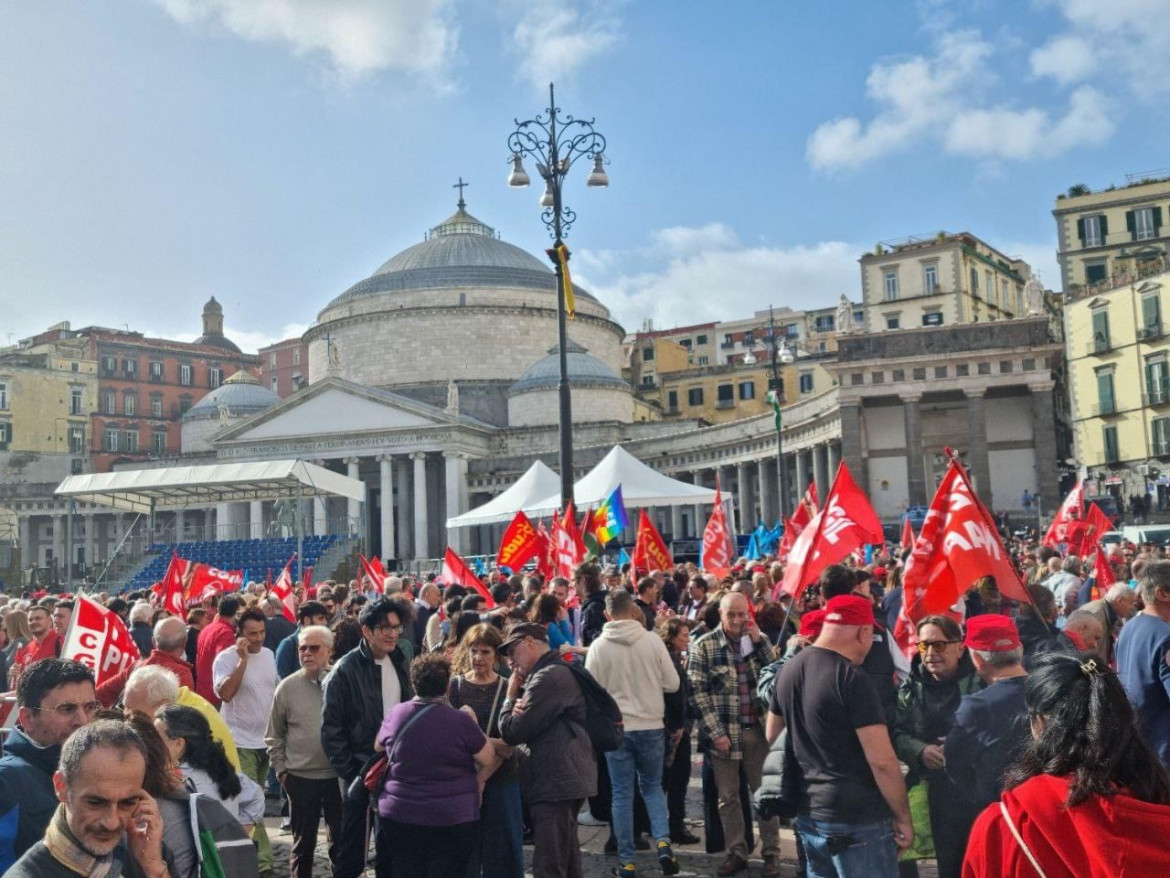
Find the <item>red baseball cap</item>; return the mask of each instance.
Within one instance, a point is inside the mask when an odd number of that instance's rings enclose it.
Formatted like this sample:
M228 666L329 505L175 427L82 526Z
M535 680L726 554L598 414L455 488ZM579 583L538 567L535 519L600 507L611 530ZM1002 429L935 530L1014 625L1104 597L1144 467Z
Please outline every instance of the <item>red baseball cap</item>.
M807 638L814 639L819 636L824 624L824 620L827 610L822 608L804 613L800 620L799 635Z
M1019 648L1021 644L1016 626L1013 620L1007 616L992 613L970 617L966 622L965 645L969 648L985 651L1006 651Z
M827 603L825 609L824 623L857 626L874 625L873 603L863 596L849 594L833 597Z

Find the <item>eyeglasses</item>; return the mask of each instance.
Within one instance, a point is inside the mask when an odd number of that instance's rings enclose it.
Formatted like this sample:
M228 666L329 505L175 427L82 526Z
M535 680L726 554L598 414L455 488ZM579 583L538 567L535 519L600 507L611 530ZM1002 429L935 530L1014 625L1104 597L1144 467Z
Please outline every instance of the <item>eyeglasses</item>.
M302 644L298 646L298 652L305 653L305 652L314 653L321 651L324 647L319 644Z
M32 709L39 712L45 712L52 711L64 718L71 717L79 710L88 715L91 715L104 707L101 702L96 700L82 703L64 702L50 708L37 707Z
M941 640L939 641L920 641L917 645L917 649L920 654L924 655L933 650L939 652L944 651L946 646L962 642L957 640Z
M395 633L396 634L400 634L404 631L404 626L400 624L396 625L386 625L378 626L373 629L376 633L383 634Z

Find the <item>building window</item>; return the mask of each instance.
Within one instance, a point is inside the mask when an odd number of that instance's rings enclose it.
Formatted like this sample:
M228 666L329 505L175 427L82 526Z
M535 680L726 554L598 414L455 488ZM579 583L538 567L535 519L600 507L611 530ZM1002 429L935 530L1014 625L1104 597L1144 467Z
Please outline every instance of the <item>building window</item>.
M1147 405L1158 405L1170 402L1170 369L1164 354L1154 358L1148 359L1145 366L1145 371L1147 398Z
M155 430L152 436L152 451L156 454L165 454L167 450L167 433L163 430Z
M1085 278L1086 284L1091 285L1105 281L1107 277L1107 260L1098 260L1085 263Z
M695 345L704 345L708 344L708 337L705 333L697 336L695 340Z
M192 406L192 398L188 395L184 395L180 397L179 408L179 415L181 416L187 412Z
M896 316L886 316L886 328L889 330L895 330L900 328L900 318Z
M899 293L898 276L896 271L886 271L884 274L884 297L886 301L893 301L897 299Z
M808 394L813 392L814 388L814 375L810 372L804 372L799 375L799 392L802 394Z
M161 395L151 395L151 416L155 418L159 418L163 417L163 401Z
M937 266L933 264L924 266L923 273L923 278L924 294L930 295L936 292L938 288Z
M1107 233L1107 221L1105 215L1095 215L1078 220L1078 233L1083 247L1096 247L1104 244Z
M1005 279L1001 279L1001 304L1004 308L1008 308L1012 306L1008 281Z
M816 332L832 332L835 328L835 315L820 315L815 318L814 327Z
M979 290L979 278L977 269L973 267L970 270L970 279L971 295L975 298L979 298L980 293Z
M193 382L193 367L188 364L181 364L179 368L179 383L183 386L191 386Z
M103 450L109 452L117 452L119 449L119 429L107 427L104 431L103 438Z
M301 352L299 348L295 348L293 351L293 365L297 366L301 364Z
M1131 233L1132 240L1137 241L1152 239L1158 236L1161 224L1161 207L1148 207L1135 210L1127 213L1127 219L1128 229Z
M865 315L864 311L859 310L853 312L853 322L856 327L860 327L864 325L865 321Z
M641 385L644 387L655 387L655 375L652 373L647 373L642 375Z
M6 422L0 422L0 450L7 450L8 446L12 440L12 429L10 424Z
M653 347L649 347L644 349L642 353L642 357L644 362L649 362L654 360L655 356L655 351Z
M892 372L892 381L900 382L905 380L905 373L904 369L894 369Z
M1013 372L1013 362L1009 360L1007 361L1001 361L999 365L999 370L1001 374L1004 374Z
M729 408L734 406L734 385L730 384L720 384L717 388L717 397L716 408Z
M138 453L138 443L139 435L137 430L129 430L124 433L125 447L125 451L128 453Z
M678 342L681 346L690 351L692 350L692 339L687 338L685 339L680 339Z
M1028 371L1034 371L1036 367L1036 362L1034 358L1025 358L1022 362L1022 370L1027 372Z
M124 397L124 414L128 416L132 416L136 415L137 403L137 395L128 393Z
M81 474L83 471L83 461L79 458L71 459L71 474Z
M274 369L277 367L277 355L275 351L270 354L270 367Z
M709 357L706 355L700 355L698 358L698 366L705 366L709 365Z
M998 304L996 295L997 291L993 276L991 270L985 270L985 288L988 302L994 304Z
M1098 401L1097 414L1102 415L1111 414L1116 411L1113 376L1113 370L1111 368L1098 371L1096 376L1097 382Z
M676 390L672 390L668 392L668 412L674 413L678 411L678 394Z
M948 366L936 366L934 369L934 377L937 379L944 379L948 377Z
M1145 338L1156 338L1161 336L1160 298L1157 292L1144 296L1141 303L1143 332Z
M277 392L278 388L278 378L274 375L271 379L271 388L273 392Z
M962 364L956 364L956 377L968 377L970 373L969 372L969 364L964 363Z
M117 394L111 391L104 394L103 413L112 415L116 414L117 404Z
M879 384L884 383L884 372L879 371L871 373L871 384Z
M755 398L755 386L754 381L750 380L738 382L739 400L751 400Z
M1119 463L1120 459L1117 429L1116 425L1104 426L1102 431L1104 448L1104 454L1105 462L1109 464Z
M1093 351L1098 352L1107 351L1111 348L1108 312L1104 307L1092 312Z
M70 429L70 452L74 454L79 454L84 452L85 444L85 431L83 427L74 427Z
M851 386L859 386L864 384L864 373L852 373L850 378L850 382Z
M101 372L107 377L112 376L117 372L117 358L112 356L103 356L101 359Z
M932 312L923 314L922 319L922 324L925 326L939 326L943 325L943 315L941 311L939 312Z
M982 362L977 365L977 374L982 375L991 375L991 366L990 362Z
M79 363L75 362L71 362L71 371L77 374L80 370L79 367Z
M1153 444L1153 454L1160 457L1165 456L1170 456L1170 417L1163 417L1154 419L1151 423Z
M212 389L218 388L222 383L222 369L219 367L209 367L208 372L208 386Z
M83 415L83 393L82 388L72 388L70 396L70 415Z
M128 379L134 379L137 375L137 368L138 364L137 360L131 359L122 359L122 366L123 376Z
M150 380L156 382L162 382L164 375L164 366L163 362L156 361L152 361L149 366L149 372Z
M704 397L703 390L702 388L692 388L688 390L688 405L693 406L702 406Z
M0 410L6 410L9 408L8 393L8 382L0 382Z
M912 378L915 380L926 380L926 367L921 367L919 368L914 368L912 371Z

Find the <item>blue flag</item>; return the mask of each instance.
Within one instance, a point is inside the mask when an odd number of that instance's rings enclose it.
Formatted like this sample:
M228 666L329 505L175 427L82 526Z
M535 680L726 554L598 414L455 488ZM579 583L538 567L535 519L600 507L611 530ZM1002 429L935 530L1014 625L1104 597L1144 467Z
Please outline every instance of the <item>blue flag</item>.
M482 576L487 572L484 560L482 556L474 558L474 570L477 576Z
M624 547L620 547L619 554L618 562L619 568L623 565L631 562L631 559L629 555L626 551Z

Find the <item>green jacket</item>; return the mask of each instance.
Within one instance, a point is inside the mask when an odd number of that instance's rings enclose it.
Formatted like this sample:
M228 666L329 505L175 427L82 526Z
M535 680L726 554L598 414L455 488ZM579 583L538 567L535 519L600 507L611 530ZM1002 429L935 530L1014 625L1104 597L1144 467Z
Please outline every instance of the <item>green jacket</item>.
M909 787L924 771L919 759L922 751L928 744L935 743L949 732L954 722L954 716L962 697L981 690L985 686L977 673L968 653L964 652L955 678L945 682L936 682L924 672L921 656L916 655L913 660L910 673L899 689L893 732L893 745L898 758L910 767L911 775L907 780Z

